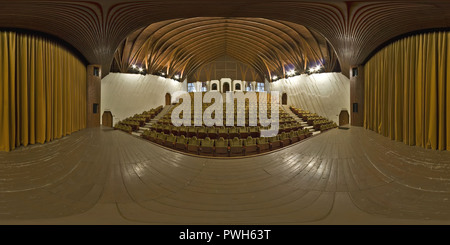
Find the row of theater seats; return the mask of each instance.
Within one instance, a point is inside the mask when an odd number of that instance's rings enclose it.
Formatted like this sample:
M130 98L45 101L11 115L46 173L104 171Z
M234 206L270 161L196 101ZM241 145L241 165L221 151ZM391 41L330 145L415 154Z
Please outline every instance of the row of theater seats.
M291 106L290 105L290 110L300 118L308 123L308 125L313 126L315 130L325 131L337 127L337 124L334 122L325 118L314 113L309 112L309 111L298 108Z
M203 126L199 127L191 126L182 126L178 127L171 125L156 124L151 126L151 130L159 133L172 134L175 136L198 137L196 138L204 139L208 137L212 139L217 139L221 137L225 139L232 139L236 137L241 139L245 139L249 136L255 138L260 137L261 130L269 130L269 127L262 127L258 126L252 127L234 127L236 126L228 127L207 127ZM296 122L296 123L287 124L283 124L279 126L278 133L280 134L284 132L289 133L287 132L296 131L303 128L301 124ZM305 130L305 134L310 131Z
M130 133L133 131L135 131L139 130L139 127L142 127L157 115L163 110L163 106L159 106L159 107L151 109L140 114L136 114L133 116L125 119L117 123L114 127L116 129L124 131Z
M224 137L220 137L217 139L211 139L209 136L204 139L200 139L195 136L191 137L186 137L185 135L177 136L173 134L166 134L163 132L158 132L151 130L146 131L142 136L144 138L155 143L181 151L196 154L221 157L251 155L265 152L277 149L299 141L311 136L311 133L301 129L287 133L285 132L272 137L263 137L253 138L252 136L242 139L235 137L231 139L225 139Z

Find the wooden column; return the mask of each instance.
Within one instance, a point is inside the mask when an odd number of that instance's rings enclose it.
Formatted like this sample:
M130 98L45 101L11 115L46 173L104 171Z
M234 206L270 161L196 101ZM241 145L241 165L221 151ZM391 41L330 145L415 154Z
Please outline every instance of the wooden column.
M351 126L363 126L364 120L364 66L354 66L350 68L350 97Z
M100 118L101 114L100 110L101 92L101 65L88 65L87 70L87 128L96 127L100 127Z

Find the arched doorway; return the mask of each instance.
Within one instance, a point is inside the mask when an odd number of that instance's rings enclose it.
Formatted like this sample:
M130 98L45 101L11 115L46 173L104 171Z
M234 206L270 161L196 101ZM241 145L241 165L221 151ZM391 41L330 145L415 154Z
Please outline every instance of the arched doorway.
M215 83L213 84L212 85L212 89L211 90L213 91L217 91L217 84Z
M282 95L282 105L287 105L287 95L288 94L284 93Z
M223 93L225 93L229 91L230 91L230 84L227 82L226 81L223 85L223 90L222 88Z
M171 97L170 93L166 93L165 98L165 105L171 105Z
M235 83L235 90L241 90L241 84L237 83L236 85Z
M339 117L339 126L348 125L349 123L349 114L347 110L341 110Z

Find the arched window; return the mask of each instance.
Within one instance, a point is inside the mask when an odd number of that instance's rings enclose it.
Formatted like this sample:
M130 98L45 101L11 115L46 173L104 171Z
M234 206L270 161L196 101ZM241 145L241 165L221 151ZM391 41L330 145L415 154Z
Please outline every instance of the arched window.
M241 84L237 83L236 85L235 83L235 90L241 90Z
M212 89L210 90L217 90L217 84L215 83L213 84L212 85Z

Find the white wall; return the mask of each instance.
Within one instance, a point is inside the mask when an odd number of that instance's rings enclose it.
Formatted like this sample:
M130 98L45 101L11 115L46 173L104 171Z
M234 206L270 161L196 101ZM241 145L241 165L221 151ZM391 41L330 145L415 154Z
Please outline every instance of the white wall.
M271 91L275 91L286 92L288 96L288 105L290 105L311 111L325 117L338 123L339 121L339 114L342 109L347 109L350 114L350 80L341 73L321 73L319 74L305 75L305 74L287 79L281 79L275 82L271 83L270 87ZM281 100L281 92L280 94L280 102Z
M155 108L161 105L165 106L165 97L166 93L172 94L176 91L186 91L183 87L183 83L169 79L166 79L158 76L150 75L145 76L137 74L110 73L102 79L101 86L101 116L105 110L110 110L114 117L113 124L135 114Z

